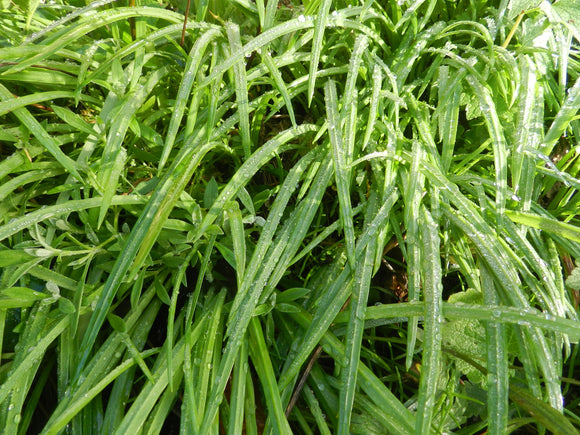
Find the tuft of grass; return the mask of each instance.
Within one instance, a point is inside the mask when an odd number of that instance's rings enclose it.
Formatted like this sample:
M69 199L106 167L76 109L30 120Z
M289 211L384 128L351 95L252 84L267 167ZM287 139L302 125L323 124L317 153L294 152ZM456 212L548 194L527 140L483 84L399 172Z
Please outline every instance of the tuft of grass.
M2 433L340 433L542 433L569 434L579 432L578 353L580 299L576 263L580 257L579 202L580 78L578 14L572 0L545 2L329 1L133 2L126 6L107 0L92 3L58 0L48 3L0 2L0 407Z

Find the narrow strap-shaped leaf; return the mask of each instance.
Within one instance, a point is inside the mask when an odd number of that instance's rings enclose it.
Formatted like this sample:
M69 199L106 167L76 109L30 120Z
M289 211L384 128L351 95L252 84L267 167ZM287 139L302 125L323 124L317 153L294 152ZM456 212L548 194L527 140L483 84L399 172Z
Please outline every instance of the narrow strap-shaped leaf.
M574 225L559 221L555 219L537 215L532 213L527 213L515 211L507 211L506 214L511 220L517 223L549 232L571 240L580 243L580 228Z
M332 4L332 0L322 0L318 12L314 26L314 32L308 78L308 105L310 105L313 98L318 65L323 46L322 44L325 28L329 11Z
M243 341L239 351L239 355L236 361L233 372L231 385L230 406L230 412L228 424L228 434L235 434L242 433L244 420L244 409L246 394L246 379L249 374L248 367L248 341Z
M540 150L545 155L549 155L558 140L569 126L570 122L577 114L580 107L580 76L568 91L568 94L544 138Z
M466 72L461 70L453 77L449 70L449 66L445 65L439 68L439 82L438 93L439 105L437 109L439 136L442 142L441 162L443 170L447 171L450 167L453 156L454 147L456 143L456 139L459 115L460 99L462 89L461 82Z
M367 124L364 137L362 146L362 150L365 150L370 140L372 134L374 130L374 126L377 118L378 113L379 99L380 93L382 86L382 75L381 68L377 65L374 66L372 77L373 86L372 89L371 100L369 110L369 114L367 120Z
M243 149L246 160L251 155L251 144L248 99L248 86L246 74L245 61L245 57L239 58L239 56L233 66L234 79L239 120L239 126ZM242 46L240 38L239 26L231 22L226 22L226 30L228 37L232 55L240 51Z
M114 194L117 190L118 180L123 170L126 157L126 154L122 146L128 128L130 123L134 117L135 113L141 106L149 94L162 78L169 73L169 68L163 67L156 70L148 76L145 83L129 93L125 96L125 100L115 117L108 132L107 142L104 148L98 171L97 177L102 190L102 204L100 209L97 227L101 226L110 205L111 200Z
M344 142L346 154L345 164L349 166L353 159L355 144L355 137L357 122L357 115L358 93L356 89L356 83L359 76L359 71L362 61L362 57L368 46L368 37L364 34L358 36L355 41L352 53L349 61L347 77L342 102L341 118L345 125L344 132Z
M2 403L13 389L27 389L20 384L30 374L31 370L36 371L40 362L48 347L69 326L70 316L64 316L44 331L41 337L36 337L34 343L26 342L22 344L30 351L18 354L22 355L22 359L18 361L14 361L10 374L0 387L0 403ZM39 324L42 317L39 312ZM46 313L42 315L46 317Z
M347 158L348 152L342 140L342 131L338 108L338 101L335 82L329 80L325 86L325 98L329 136L332 147L333 163L340 207L340 215L346 242L346 250L351 270L355 271L355 261L354 250L355 245L354 226L351 201L350 200L350 171L347 167Z
M74 92L68 91L48 91L46 92L40 92L19 97L3 98L9 94L2 92L2 96L0 103L0 116L4 115L18 108L33 104L37 104L43 102L63 98L74 98L75 96ZM98 102L93 98L85 95L81 95L81 100L85 101ZM88 127L87 123L86 127Z
M300 341L297 350L292 353L289 359L290 362L280 376L279 381L280 390L284 389L298 373L301 367L334 319L350 293L353 279L348 279L353 272L347 264L325 293L320 301L312 322ZM391 192L391 194L383 204L358 240L355 253L358 259L362 254L372 238L376 237L378 232L383 226L388 218L391 209L398 197L397 192Z
M12 112L22 123L54 157L65 169L81 182L84 182L78 171L77 164L62 152L55 140L30 113L25 107L15 107ZM0 83L0 100L5 101L13 100L13 96L9 90Z
M498 322L486 322L487 373L488 385L488 429L489 433L506 433L507 429L509 385L508 360L506 332L506 326ZM489 305L496 305L498 300L493 279L486 266L482 264L481 273L482 287L484 291L484 302Z
M511 152L511 162L512 186L516 194L523 197L523 208L529 210L529 206L533 192L535 170L535 165L530 165L530 156L523 150L536 148L541 141L541 125L536 124L537 116L542 116L544 107L543 88L538 85L535 65L529 56L523 56L520 60L520 72L522 79L520 89L515 139Z
M255 317L251 319L249 326L250 348L250 355L259 378L264 392L266 403L271 421L274 434L288 434L292 433L288 422L286 418L282 404L270 355L271 355L266 345L259 319Z
M196 399L197 415L204 415L209 394L208 390L211 384L211 380L215 375L213 368L216 358L215 351L222 348L220 346L216 348L216 341L221 339L222 334L218 333L218 329L222 323L222 314L225 295L225 289L223 289L209 302L207 312L212 314L198 348L200 356L194 384Z
M183 189L191 177L193 171L207 152L217 144L208 143L196 148L195 138L192 138L190 143L186 145L181 153L158 186L134 227L125 244L123 253L116 261L99 298L80 347L80 354L77 374L81 371L89 356L90 350L96 338L115 295L115 294L132 265L132 273L136 274L152 246Z
M173 112L169 124L162 154L159 163L159 172L163 168L172 149L185 109L186 104L191 92L193 84L201 63L202 58L209 43L219 35L218 29L210 29L199 37L196 41L189 54L183 76L173 108Z
M267 258L268 262L272 261L268 268L264 267L265 272L256 278L256 273L266 258L266 253L282 216L283 212L301 174L300 170L293 170L294 176L285 180L285 187L277 197L254 253L244 276L244 282L235 299L228 322L228 340L210 395L201 427L201 431L208 431L217 414L227 382L242 340L255 309L260 294L266 283L267 279L276 263L277 258L271 256ZM295 129L291 129L279 134L255 152L239 169L214 203L201 226L210 224L223 209L226 202L234 197L238 189L248 181L258 169L272 157L272 152L283 145L287 141L301 134L314 130L313 126L303 125ZM310 163L309 158L303 158L302 163ZM305 156L311 158L317 154L313 153ZM325 179L325 188L329 179Z
M527 391L511 384L510 389L510 398L517 403L541 424L555 435L575 435L580 433L574 426L567 417L563 416L560 412L534 396Z
M231 234L235 259L237 283L240 288L243 281L243 277L246 266L246 246L244 229L242 219L242 214L236 201L233 201L228 204L226 209L229 220Z
M466 79L474 91L479 100L482 113L484 117L488 131L492 140L495 168L496 196L495 200L498 225L500 225L505 211L505 207L507 187L507 168L508 158L506 142L499 116L489 88L481 83L478 78L472 75L467 75Z
M439 227L434 221L429 212L423 206L421 214L421 244L423 248L422 262L423 290L425 310L424 322L423 349L421 376L419 385L417 415L415 429L415 434L427 434L431 432L431 423L436 403L436 396L441 360L441 346L442 338L441 325L443 320L441 307L442 301L442 275L440 253Z
M280 72L279 69L274 62L270 53L266 48L263 48L261 52L261 57L273 78L286 106L289 116L293 126L297 126L296 120L291 98L288 92L288 90Z
M406 187L404 193L405 206L404 213L404 223L406 230L405 244L407 253L406 257L408 286L407 285L409 301L419 301L421 292L421 258L423 251L419 242L420 232L419 223L421 219L420 214L420 209L423 196L423 192L425 181L425 177L420 171L423 161L426 157L426 152L421 142L416 139L413 143L412 153L413 157L410 168L407 174ZM418 318L413 318L408 321L407 329L406 368L409 369L413 363L414 356L418 331Z
M385 422L386 426L390 433L401 435L407 435L414 432L415 419L413 415L385 385L382 380L378 379L371 369L362 362L359 362L357 376L360 387L372 401L376 404L378 409L385 414L380 416ZM344 346L328 329L324 328L320 341L324 351L330 355L336 361L343 361L345 356ZM302 311L288 314L305 330L309 329L313 319L310 315ZM343 314L348 316L348 312ZM425 309L423 305L421 309Z
M207 86L217 78L221 74L233 66L238 60L267 45L282 36L298 31L308 29L314 27L314 21L309 17L301 16L295 19L287 21L264 32L246 44L236 53L233 54L211 71L213 72L199 83L199 88ZM375 43L379 45L383 51L388 52L388 48L380 35L367 26L355 21L346 19L351 16L358 16L361 9L357 7L344 9L338 17L328 16L328 23L338 26L352 29L365 34ZM320 71L316 74L320 76Z
M63 203L42 208L15 219L0 227L0 241L8 237L47 219L60 216L77 211L100 207L102 200L99 196L93 198L78 200L74 200ZM141 197L134 195L117 195L112 198L111 205L129 205L142 204L146 201Z
M576 341L580 336L580 322L543 313L533 308L524 309L500 305L489 305L457 304L442 302L443 317L454 319L470 319L486 321L494 321L516 325L524 321L534 327L568 335ZM424 314L424 304L419 302L409 303L385 304L367 307L365 318L367 321L384 319L403 318L414 316L420 316ZM336 316L334 323L347 323L349 319L349 313L343 312ZM366 327L371 327L371 322Z
M82 20L74 25L70 26L71 28L65 32L59 32L46 40L43 49L36 54L22 61L2 73L9 74L24 70L34 64L42 63L40 62L49 57L68 44L78 40L87 34L95 30L115 22L125 20L132 17L148 17L166 20L172 23L183 23L183 15L166 9L147 7L117 7L113 9L101 11Z
M281 132L275 137L264 144L248 159L244 163L232 177L228 184L224 187L221 193L215 201L205 217L196 234L196 240L200 238L208 228L222 212L226 202L232 200L236 195L239 189L244 186L259 169L268 161L273 157L274 153L279 151L289 141L303 134L310 132L316 131L316 126L309 124L303 124L296 128L291 128Z
M339 411L338 434L349 434L351 418L357 383L357 377L364 326L364 321L373 269L377 238L373 237L365 249L363 261L357 265L356 276L351 299L350 315L345 346L345 365L342 370L341 379L341 386L339 402Z

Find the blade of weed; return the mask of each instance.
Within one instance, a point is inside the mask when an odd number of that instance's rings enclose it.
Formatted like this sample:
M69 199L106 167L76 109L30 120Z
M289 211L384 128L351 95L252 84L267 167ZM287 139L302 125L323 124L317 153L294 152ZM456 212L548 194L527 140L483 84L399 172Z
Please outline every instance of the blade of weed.
M342 370L341 377L342 386L340 394L338 434L346 434L350 433L351 416L353 407L357 382L357 376L364 325L364 321L372 275L374 258L376 249L376 238L372 237L364 252L364 258L354 272L356 278L350 305L350 313L345 350L345 365ZM371 220L376 208L376 197L374 194L369 200L367 215Z
M320 6L319 4L318 13L314 25L314 31L310 63L308 77L308 105L310 106L313 97L318 66L323 45L323 37L329 11L332 4L332 0L322 0ZM302 15L300 21L305 21L305 17Z
M59 204L42 208L15 219L0 228L0 240L5 239L27 228L29 228L35 224L51 218L56 217L73 212L93 208L98 208L101 204L101 198L98 197L81 200L77 200L69 201L63 204ZM129 205L142 204L146 201L144 199L135 195L117 195L112 198L111 205Z
M233 201L226 205L226 212L229 219L232 240L234 252L236 269L236 276L239 289L243 281L243 276L246 266L246 246L244 229L242 219L242 214L237 201Z
M144 84L129 92L124 98L124 102L112 122L98 172L98 181L101 187L103 197L98 220L97 228L101 227L113 196L117 190L118 180L125 166L126 152L122 146L128 128L136 112L141 106L151 91L165 75L169 73L169 68L160 68L148 76Z
M424 175L419 171L422 161L425 157L425 150L419 141L413 141L413 158L409 172L406 175L406 188L404 192L405 209L404 214L404 225L406 229L405 246L406 246L407 258L408 300L417 302L420 298L421 280L420 272L421 256L422 252L419 242L419 232L420 210L423 194L425 179ZM417 336L418 318L410 320L408 324L406 362L406 368L409 369L413 363Z
M442 142L441 162L443 170L447 171L451 165L456 141L459 115L460 99L462 89L461 82L465 75L465 73L462 69L456 77L450 77L449 67L445 65L439 68L439 82L438 93L439 105L437 109L438 113L438 120L439 136Z
M551 331L566 334L575 339L580 336L580 325L574 320L557 317L550 314L546 314L531 308L524 309L500 305L496 306L492 305L455 304L442 302L443 317L454 319L466 318L487 321L516 324L522 320L537 328L541 328ZM416 302L412 303L384 304L376 306L367 307L365 320L374 320L403 317L420 316L424 315L424 304ZM336 316L334 323L348 323L348 313L341 313Z
M279 387L281 391L287 387L298 373L302 365L306 360L320 339L332 322L348 297L353 280L351 268L347 265L340 274L333 282L318 304L314 318L305 334L301 337L299 346L291 352L286 366L279 379ZM355 254L358 259L372 238L376 237L377 232L384 224L391 209L398 197L397 193L393 192L383 204L365 231L358 239Z
M249 346L251 358L262 385L265 395L265 399L272 422L272 427L275 434L292 433L284 412L281 401L269 351L268 351L261 326L257 317L251 319L248 327L249 333Z
M24 332L22 346L29 350L24 354L18 353L23 358L14 362L10 374L0 387L0 404L5 400L10 392L20 389L22 384L26 385L33 380L30 374L37 371L40 362L48 347L68 327L69 317L67 316L60 319L54 324L47 325L46 331L44 328L46 313L48 306L37 313L36 323L29 323L27 327L35 329ZM12 420L14 420L15 413L20 413L25 397L20 397L20 403L15 405L11 411ZM27 391L27 387L20 390ZM30 341L26 340L28 337Z
M240 354L236 361L233 372L232 383L232 387L230 399L230 414L228 424L228 434L235 434L242 433L244 425L244 403L246 396L246 381L249 374L248 367L248 342L243 340L240 350Z
M274 80L279 91L282 97L288 112L291 121L293 126L296 127L297 125L294 111L291 98L289 94L285 83L284 82L281 74L269 51L264 47L261 51L260 55L270 74Z
M493 146L496 177L496 209L498 225L501 225L502 217L505 212L505 206L507 187L507 148L502 126L494 103L489 88L485 86L473 75L467 75L466 80L473 89L479 100L480 105Z
M222 289L208 305L208 312L211 313L211 318L204 333L202 341L199 348L200 356L199 369L196 377L194 386L196 394L197 415L204 415L207 402L208 390L211 383L210 376L214 375L215 371L211 369L214 365L215 352L216 342L221 349L221 343L217 342L218 336L218 329L222 320L222 312L225 295L225 289Z
M177 135L185 109L186 104L191 92L195 78L200 67L202 59L208 46L220 33L217 29L211 29L202 34L196 41L189 54L180 86L174 103L172 116L168 127L162 155L159 161L158 170L161 171L165 165L171 151Z
M558 221L554 219L543 216L539 216L534 214L516 211L506 211L506 215L514 222L551 233L556 234L573 241L580 242L580 228L573 225Z
M274 138L270 140L259 148L238 170L232 177L228 184L224 188L219 196L215 201L205 217L196 234L195 240L199 239L222 212L226 203L235 197L239 189L243 187L260 168L273 157L273 154L280 152L290 147L286 145L289 141L309 132L316 131L316 126L308 124L303 124L296 128L291 128L281 132Z
M509 384L508 361L506 327L500 323L496 322L486 322L487 371L488 383L489 387L488 392L488 411L489 431L493 433L505 433L507 429ZM484 292L484 302L489 305L496 305L498 302L497 293L493 291L494 285L493 278L485 265L480 268L481 274L482 288L493 290Z
M518 111L517 130L512 150L511 161L512 184L515 193L523 196L523 208L529 210L529 204L533 193L535 169L530 163L530 158L523 150L529 148L534 148L541 140L541 126L535 123L537 114L542 113L544 104L542 88L537 83L537 75L534 62L526 55L520 62L520 66L522 79Z
M125 244L123 253L116 262L106 282L91 318L89 325L81 343L79 363L77 373L82 369L90 354L90 350L98 334L109 308L116 293L130 267L132 267L132 274L136 274L163 226L168 216L190 178L192 173L207 152L217 144L207 143L199 147L194 144L195 138L191 138L182 150L180 158L176 159L174 163L156 189L130 234Z
M18 108L24 107L28 105L38 104L44 102L62 98L74 98L75 94L70 91L49 91L45 92L40 92L28 95L25 95L17 98L13 96L8 100L7 93L1 92L6 98L3 97L0 103L0 116L11 112ZM95 103L99 101L84 94L79 98L83 101L89 101ZM84 128L89 127L87 123ZM87 132L91 133L92 129Z
M0 74L12 74L23 70L46 59L69 44L74 42L85 35L104 26L133 17L146 17L163 19L176 24L184 22L181 14L165 9L146 7L130 7L128 8L118 7L116 8L99 12L72 25L70 29L65 28L64 32L60 32L44 41L43 49L36 54L27 58Z
M242 146L245 158L248 159L252 151L251 149L250 126L248 104L248 84L246 75L245 58L238 57L233 66L234 79L236 94L237 111L239 116L239 128L242 141ZM231 54L241 52L242 47L239 30L239 26L229 21L226 25L226 30L230 46Z
M555 144L568 128L571 120L576 116L580 107L580 78L578 78L572 87L568 90L568 94L550 127L546 134L540 147L541 152L545 155L550 155Z
M371 101L370 103L368 119L362 146L361 149L365 150L370 140L372 134L374 130L374 126L377 118L378 112L380 92L382 87L382 73L380 67L376 64L373 70L372 79L373 83Z
M437 381L441 364L441 348L442 334L441 330L442 318L441 306L442 302L442 274L440 260L440 250L439 227L426 209L422 207L421 218L421 242L423 250L422 263L423 289L425 309L423 343L423 351L421 375L418 396L418 411L415 426L415 433L429 433L433 414L436 403L436 397Z
M245 274L243 287L239 291L234 303L227 326L227 334L229 338L217 377L218 382L214 383L202 429L214 418L218 406L222 399L227 378L233 365L234 359L248 324L253 314L261 293L264 288L271 273L279 259L281 254L265 256L265 252L282 216L281 212L295 187L296 183L288 183L286 189L279 194L280 202L276 201L270 213L271 223L269 218ZM303 200L307 204L313 206L320 203L320 197L328 184L331 173L329 161L327 161L326 167L320 172L308 197ZM280 237L274 248L279 251L285 248L288 241ZM268 263L263 266L260 275L256 276L265 257ZM301 175L301 171L294 171L297 176ZM288 261L295 252L293 251L288 256ZM301 222L304 226L308 226L308 222ZM298 244L302 239L297 236ZM309 162L305 158L302 163Z
M329 136L332 147L333 164L338 193L340 208L340 215L343 229L345 236L347 254L351 270L355 271L354 242L354 227L352 211L352 206L350 200L350 172L347 168L348 151L345 146L342 139L342 131L338 108L338 102L335 83L332 81L328 81L325 86L325 99L327 115Z
M563 435L579 433L569 420L561 415L562 414L542 401L535 397L527 391L512 385L510 387L511 392L510 397L515 401L541 424L553 433Z
M406 434L413 433L415 425L415 419L413 415L392 393L376 376L371 369L361 362L359 362L358 371L359 384L362 389L384 414L383 417L389 430L397 434ZM329 354L335 361L344 361L344 345L331 333L325 329L321 335L321 343L325 352ZM302 312L290 313L291 318L295 321L305 330L309 329L314 320L307 314ZM350 313L342 313L348 317Z
M15 108L11 111L22 123L55 158L64 168L78 180L82 182L76 163L67 156L59 147L56 141L30 113L26 108L22 107ZM13 99L12 93L0 83L0 100L8 101Z

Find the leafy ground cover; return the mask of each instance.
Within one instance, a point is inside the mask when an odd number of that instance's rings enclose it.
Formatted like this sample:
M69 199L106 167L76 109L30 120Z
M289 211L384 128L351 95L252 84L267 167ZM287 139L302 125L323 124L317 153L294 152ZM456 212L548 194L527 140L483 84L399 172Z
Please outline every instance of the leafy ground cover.
M580 275L574 264L580 256L579 202L580 4L575 0L539 1L281 1L183 2L102 0L90 4L58 1L3 2L0 19L0 425L5 433L366 433L576 433L580 424L578 359Z

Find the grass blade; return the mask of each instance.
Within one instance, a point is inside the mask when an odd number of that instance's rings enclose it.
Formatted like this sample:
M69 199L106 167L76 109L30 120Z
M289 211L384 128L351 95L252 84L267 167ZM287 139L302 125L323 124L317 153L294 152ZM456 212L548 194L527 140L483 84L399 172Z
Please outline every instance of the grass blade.
M251 151L251 140L248 101L248 88L244 58L238 58L237 62L233 66L234 80L235 84L237 108L238 109L240 133L242 141L242 147L244 151L244 155L246 159L250 157ZM239 27L235 24L230 22L226 24L226 30L232 55L240 51L242 47L239 32Z
M492 433L504 433L507 431L508 409L509 384L508 361L506 333L506 326L497 322L486 322L487 369L488 383L489 387L488 392L488 417L489 431ZM484 300L486 304L498 304L497 295L495 291L493 278L485 266L481 268L482 278L482 287L484 290Z
M442 301L442 275L440 259L440 252L439 227L433 220L429 212L423 207L422 211L421 240L424 252L422 260L424 302L425 306L422 366L418 397L418 410L415 427L415 433L429 433L431 429L431 422L436 402L437 381L441 364L441 349L442 335L441 331L442 317L441 305Z
M54 139L30 113L26 108L22 107L15 108L11 111L22 123L55 158L69 173L82 182L83 180L78 171L76 163L63 153ZM5 101L5 102L14 99L10 91L0 83L0 100Z
M314 93L315 84L320 57L323 46L323 38L329 11L332 4L332 0L322 0L319 6L318 12L314 26L314 34L312 44L313 50L312 48L308 78L308 105L311 104ZM305 21L305 17L301 15L302 21Z
M250 355L259 377L264 391L270 418L272 419L273 431L277 434L292 433L290 427L285 415L280 396L270 356L264 338L261 326L258 319L255 316L250 322L249 327L250 343Z
M351 416L357 382L357 375L361 349L365 313L367 304L374 262L374 258L376 249L376 239L372 238L365 250L364 255L364 259L355 272L356 279L351 299L350 318L348 326L347 337L345 352L345 365L341 375L342 387L340 391L340 398L338 432L340 434L349 434L350 430ZM371 205L368 209L374 211Z
M77 376L89 357L90 351L96 338L117 290L131 266L134 274L136 274L154 242L183 189L191 177L192 172L204 156L215 144L209 143L197 148L191 144L195 139L191 139L191 143L182 150L181 157L177 159L161 182L148 203L125 244L123 253L115 263L96 306L80 348L80 355Z
M336 84L332 81L328 81L325 87L325 98L327 114L329 136L332 147L333 164L338 193L340 208L340 214L343 230L345 234L346 246L347 254L351 270L355 270L354 241L354 229L352 207L350 200L350 172L347 168L348 151L345 146L342 139L342 130L339 116L336 89Z
M180 84L177 96L174 104L172 116L169 124L162 154L159 163L158 169L160 172L165 165L171 151L184 114L186 104L191 92L195 78L201 65L202 58L210 42L219 35L218 29L210 29L199 37L190 51L184 71L183 78Z

